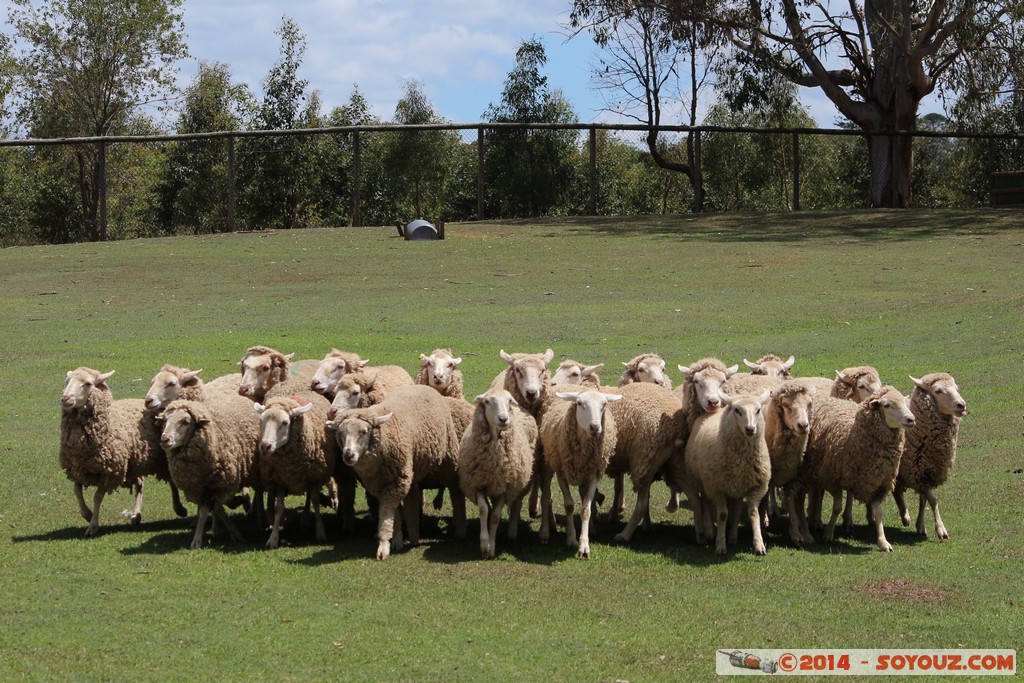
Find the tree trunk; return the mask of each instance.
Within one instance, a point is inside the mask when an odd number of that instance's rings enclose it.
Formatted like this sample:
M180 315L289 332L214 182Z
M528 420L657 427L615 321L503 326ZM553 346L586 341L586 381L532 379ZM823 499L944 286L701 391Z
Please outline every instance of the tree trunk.
M913 152L913 139L908 136L896 136L884 134L870 136L868 143L870 175L868 206L872 208L909 208L913 205L912 186Z

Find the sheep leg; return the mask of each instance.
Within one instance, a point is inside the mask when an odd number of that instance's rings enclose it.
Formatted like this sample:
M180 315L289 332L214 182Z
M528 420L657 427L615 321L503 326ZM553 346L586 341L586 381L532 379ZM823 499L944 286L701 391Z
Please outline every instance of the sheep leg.
M171 484L172 506L173 510L177 516L183 518L188 516L188 512L181 500L179 489L173 483Z
M405 521L407 534L410 544L415 545L420 541L420 519L422 514L423 496L422 490L418 484L414 484L405 500L403 507L403 517ZM395 533L401 534L401 529Z
M750 523L753 536L753 543L754 553L762 556L766 554L766 547L762 536L761 523L761 517L759 507L760 502L765 496L765 492L761 492L760 495L756 494L748 498L747 505L748 518Z
M397 511L397 507L393 501L389 498L380 498L378 509L378 529L377 536L378 544L376 554L376 560L386 560L390 555L392 543L392 538L396 521Z
M882 517L881 500L876 500L871 502L869 508L875 525L877 536L877 542L879 550L883 552L892 552L892 547L885 537Z
M716 555L723 555L727 553L726 536L726 528L728 521L728 516L729 509L728 502L725 496L717 496L712 499L716 512L717 529L716 530Z
M807 509L807 515L809 519L810 529L817 531L822 529L822 522L821 517L824 495L824 489L815 489L810 492Z
M222 504L216 503L213 507L214 521L220 520L234 542L241 542L244 540L236 525L230 520Z
M533 518L537 517L539 513L538 506L538 499L542 494L542 486L535 478L531 486L528 507L529 516Z
M484 560L493 557L491 553L491 545L489 533L490 521L490 506L485 494L481 492L477 492L476 501L479 510L480 532L479 538L481 555Z
M597 481L595 480L588 483L586 487L580 485L581 501L581 529L579 539L577 557L583 559L590 559L590 550L589 539L591 522L594 515L593 507L597 486Z
M440 511L443 505L445 489L443 486L439 488L437 493L432 501L432 506L435 511ZM458 497L453 493L452 497L453 499L453 504L455 503L455 499Z
M679 492L673 484L669 482L668 486L670 494L669 499L666 505L666 512L673 513L679 509Z
M496 554L496 539L497 531L500 521L503 507L505 506L505 501L503 497L499 496L493 503L490 513L489 520L489 534L490 538L489 551L489 555L492 559ZM483 518L480 523L483 524Z
M735 546L738 542L738 531L739 519L743 509L743 499L737 499L732 501L728 508L729 513L728 518L728 544Z
M271 533L265 545L266 549L276 549L279 545L280 534L285 512L285 494L283 490L276 492L275 501L275 512L271 529Z
M339 489L334 477L329 477L327 483L327 487L329 499L329 504L332 509L337 510L339 509L339 503L340 499L339 494Z
M760 501L758 508L761 519L761 526L766 529L770 527L770 513L769 509L771 506L768 495Z
M851 535L853 531L853 513L854 497L847 492L845 506L843 514L843 531L845 535Z
M809 529L805 505L807 501L807 496L805 491L794 492L793 505L798 517L799 531L804 544L809 544L814 543L814 538Z
M404 549L405 541L403 534L403 518L407 527L410 514L411 515L418 517L422 504L422 491L420 491L417 500L417 505L412 505L408 498L393 514L394 522L391 546L393 552L398 552Z
M200 549L203 544L203 536L210 509L208 503L203 503L198 506L196 527L189 549L191 550Z
M356 482L354 478L350 477L346 477L337 482L339 493L339 498L337 510L341 517L341 527L343 531L352 531L355 526L355 508Z
M624 492L624 474L620 472L613 474L613 480L614 486L612 503L609 509L608 519L613 522L617 521L625 511Z
M796 497L789 486L783 491L782 498L782 503L787 513L790 539L794 546L798 548L802 547L804 542L800 527L800 518L797 512L795 501Z
M526 494L525 490L522 494L517 496L509 505L509 517L506 529L506 538L513 540L517 539L518 535L518 528L521 517L522 501Z
M85 537L92 537L98 534L100 512L100 507L105 494L102 488L97 488L93 500L93 508L90 523L85 532Z
M466 499L460 490L453 489L451 492L453 526L455 539L463 539L466 537L467 527L466 504Z
M568 482L562 474L558 473L557 478L563 497L563 506L566 516L566 543L567 547L577 547L578 543L576 533L574 515L574 507L575 505L570 487Z
M905 488L898 480L893 491L893 497L896 503L900 516L901 521L904 527L910 526L910 516L906 504L904 496Z
M843 491L841 490L831 494L833 499L832 512L830 519L824 533L824 541L831 542L834 537L835 526L840 514L843 510Z
M553 473L550 468L544 465L541 473L539 482L541 490L541 524L539 532L539 539L542 544L546 544L550 537L552 524L551 520L552 516L551 507L551 480Z
M93 515L92 511L85 502L84 498L83 487L82 483L74 483L74 490L77 501L79 505L81 516L87 521L91 521Z
M650 482L636 487L637 497L636 503L630 519L623 531L615 536L614 540L618 542L629 542L641 520L649 511Z
M768 516L772 518L776 518L780 516L781 510L777 496L777 486L773 486L769 488L768 507Z
M320 487L317 486L308 490L308 494L312 500L315 522L315 540L320 543L325 543L327 539L325 528L321 514Z
M941 518L938 507L937 493L934 489L928 488L923 495L927 500L931 508L934 517L937 536L942 540L948 540L949 536ZM920 523L920 533L925 534L923 520L923 518Z
M133 508L131 512L129 522L131 526L140 526L142 519L141 511L142 507L144 478L138 477L134 485L134 499Z

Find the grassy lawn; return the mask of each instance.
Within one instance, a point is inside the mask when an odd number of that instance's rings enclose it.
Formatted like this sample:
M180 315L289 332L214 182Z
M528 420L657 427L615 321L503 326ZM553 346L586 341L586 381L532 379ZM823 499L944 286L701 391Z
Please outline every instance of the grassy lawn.
M444 243L403 242L393 229L305 230L0 250L0 349L5 360L0 381L0 679L121 680L630 680L712 679L716 648L1014 648L1024 653L1024 546L1019 515L1024 504L1024 213L943 211L553 220L449 225ZM148 484L141 528L130 529L119 512L131 504L126 491L107 496L100 536L85 541L71 487L58 466L59 396L66 371L80 365L118 372L111 380L115 398L141 397L164 362L202 369L207 380L232 371L247 346L260 343L303 358L320 357L333 346L415 371L418 355L444 345L462 357L468 397L481 393L503 365L497 351L555 351L556 358L606 364L602 379L614 385L621 362L649 349L663 354L677 383L675 365L713 354L732 364L764 354L795 355L797 375L832 375L837 368L872 363L885 381L909 394L908 376L943 370L955 375L971 412L962 424L957 467L939 495L950 541L922 540L899 525L893 502L883 507L893 555L878 553L859 505L854 536L796 551L778 524L766 532L767 557L752 556L748 531L725 559L694 543L690 513L665 514L666 489L658 484L652 498L653 529L623 548L610 542L619 526L598 525L590 562L564 547L561 523L551 545L539 545L537 519L515 544L499 538L497 560L479 561L474 518L466 541L450 538L448 509L427 519L424 542L379 564L361 496L357 533L343 536L328 512L329 545L318 545L300 523L294 497L281 549L265 553L263 532L245 526L246 544L217 539L201 551L187 551L194 521L174 517L166 485Z

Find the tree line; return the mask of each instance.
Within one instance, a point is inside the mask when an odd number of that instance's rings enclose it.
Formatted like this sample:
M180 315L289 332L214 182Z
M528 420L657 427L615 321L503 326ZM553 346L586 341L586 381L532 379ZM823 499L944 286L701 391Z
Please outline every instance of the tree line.
M263 79L261 94L233 81L229 65L205 62L178 100L170 101L175 65L187 54L179 0L12 0L8 20L22 46L17 53L10 37L0 35L0 112L7 136L15 130L30 138L165 134L147 108L173 108L175 133L294 129L360 125L445 123L417 81L407 81L390 122L378 121L356 84L346 104L325 112L319 92L300 76L306 41L299 26L285 16L277 32L280 56ZM694 210L778 210L792 208L794 149L788 135L703 134L701 164L694 165L694 136L597 131L595 141L596 178L592 178L590 141L578 131L488 128L483 139L485 214L489 217L533 217L546 215L679 213ZM404 131L351 134L238 138L233 148L235 227L253 229L346 225L352 222L353 194L359 192L362 225L387 225L419 217L449 221L477 219L478 142L455 131ZM216 232L228 229L229 150L224 139L129 144L46 146L0 148L0 245ZM698 54L712 55L701 63L715 74L712 101L701 124L714 125L813 127L815 123L797 101L796 86L760 63L746 69L742 58L720 56L723 43L709 25L682 31L683 20L650 2L646 30L656 38L624 39L643 2L631 4L633 14L612 3L575 3L574 20L607 48L608 61L595 78L618 93L620 108L655 126L667 101L687 100L691 112L707 81L692 68ZM914 206L976 206L988 202L988 174L1022 164L1014 141L923 139L908 142ZM862 208L874 190L877 150L860 137L804 136L800 144L801 209ZM577 123L572 104L544 75L547 58L541 40L524 40L496 101L484 111L483 122ZM936 116L914 118L913 129L958 127L974 130L1019 130L1024 108L1014 89L997 97L961 98L955 121ZM689 94L666 87L681 74L689 63ZM638 56L653 67L630 71ZM606 13L587 14L600 4Z

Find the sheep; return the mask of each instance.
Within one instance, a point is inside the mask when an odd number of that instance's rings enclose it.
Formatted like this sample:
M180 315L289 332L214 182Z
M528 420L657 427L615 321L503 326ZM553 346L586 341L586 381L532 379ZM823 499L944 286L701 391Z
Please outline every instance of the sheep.
M290 397L273 397L264 404L254 403L254 409L260 419L259 470L264 486L275 492L276 501L271 533L266 543L266 549L278 548L285 507L285 495L306 494L312 500L316 526L315 537L318 542L326 542L326 533L320 513L320 489L329 482L334 473L336 460L336 443L326 435L325 427L329 405L325 398L311 391L304 391Z
M828 491L833 497L833 511L823 537L829 543L833 538L836 521L842 506L842 494L844 490L869 506L869 513L876 530L878 549L889 553L893 549L885 537L880 503L893 490L904 447L904 429L914 426L915 418L902 394L889 385L882 387L862 403L829 397L815 397L811 412L811 432L805 455L805 462L797 483L804 489ZM801 534L806 538L811 537L805 521L801 519Z
M937 536L944 541L949 537L938 510L936 489L945 482L955 462L960 419L968 414L965 400L961 396L955 380L949 373L935 372L919 378L909 377L915 386L910 398L910 409L916 419L915 425L905 431L905 445L893 494L904 526L909 526L910 516L904 501L904 491L909 488L919 493L919 510L916 523L916 532L926 538L924 519L925 501L930 504L934 518Z
M753 534L754 554L765 555L766 550L761 531L759 504L766 493L770 477L770 459L765 433L765 419L761 408L769 399L771 391L765 390L760 396L745 394L732 397L720 394L724 409L702 415L694 422L685 450L686 477L690 487L690 498L693 505L698 543L710 536L708 502L713 505L716 517L716 554L722 555L727 552L725 523L729 522L729 542L735 544L737 539L737 527L742 502L746 500L747 515Z
M236 394L242 376L239 372L218 377L205 384L199 376L202 370L193 371L166 363L154 377L144 399L147 408L156 411L162 410L173 400L184 400L203 401L208 396L216 394Z
M503 389L492 389L474 398L471 425L464 431L459 445L458 466L460 485L465 496L478 505L480 522L480 549L483 559L495 557L497 528L505 505L522 497L529 485L533 472L538 427L532 416L520 410L509 392Z
M574 360L568 359L560 363L555 373L551 379L552 384L581 385L595 387L600 387L600 378L596 373L603 368L604 364L586 366Z
M326 396L329 400L334 397L329 395L333 388L343 375L358 372L368 365L369 361L361 359L357 353L347 352L333 348L319 363L316 371L311 379L309 389Z
M80 367L67 373L61 397L61 435L59 463L73 485L81 514L89 523L84 536L91 537L98 533L101 503L105 495L121 487L134 488L134 505L129 515L132 526L140 525L144 477L150 475L169 481L170 477L166 459L159 445L159 432L151 414L147 414L144 401L140 399L114 400L107 381L115 371L104 373L85 367ZM96 487L92 509L85 503L83 489L87 486Z
M614 420L617 434L614 451L606 472L620 480L625 473L630 475L637 498L632 516L624 530L614 537L616 541L629 542L637 526L648 513L650 489L652 483L673 454L681 454L685 442L682 437L686 429L686 419L681 400L670 391L651 383L632 383L618 389L623 400L612 403L609 409ZM618 510L613 505L612 516Z
M738 365L726 367L722 361L713 357L707 357L694 362L691 366L677 365L678 369L683 375L683 384L673 391L682 400L683 410L687 417L687 427L679 437L685 442L695 421L704 414L718 411L724 402L722 386L738 371ZM678 494L686 484L685 462L682 454L675 454L669 459L665 469L666 481L670 490L670 498L666 508L669 513L674 512L679 508Z
M404 381L401 376L386 369L394 366L382 366L378 368L365 368L359 371L345 374L337 382L332 389L333 399L331 403L331 419L340 411L352 408L362 408L369 407L378 403L392 390L401 386L412 386L412 380Z
M759 394L766 389L771 390L775 390L785 381L783 377L753 374L735 373L722 386L722 392L732 395L736 395L742 393L755 393Z
M589 529L597 484L607 467L615 448L616 438L615 420L606 408L609 403L622 399L621 395L605 394L593 388L582 391L556 391L545 400L538 434L544 451L541 480L542 496L542 519L540 533L540 541L545 544L550 537L551 499L550 482L553 475L557 476L562 493L566 519L566 542L569 547L578 546L577 557L590 559ZM577 544L574 517L574 505L570 485L578 485L581 497L581 530Z
M459 444L449 407L438 393L428 387L414 385L394 392L377 405L364 409L344 410L326 425L332 431L344 463L356 473L368 492L379 500L376 560L384 560L403 547L402 525L397 517L400 509L405 517L411 542L418 543L419 483L437 472L451 453L458 453Z
M189 549L201 549L206 521L212 509L216 521L220 520L237 542L242 538L223 510L223 505L232 499L243 486L260 487L257 456L260 439L260 422L252 407L252 402L242 396L220 395L210 397L205 401L177 399L168 404L163 413L162 447L167 456L172 481L182 490L188 500L198 505L197 525Z
M280 396L288 396L297 391L307 390L311 379L316 369L316 361L306 360L292 363L293 354L285 355L267 346L253 346L248 349L239 364L242 369L242 377L238 386L238 393L256 402L261 402L271 397Z
M627 362L622 362L626 369L620 377L618 384L621 387L631 383L640 382L650 382L671 390L672 384L670 379L665 373L665 362L660 355L653 353L645 353L635 357Z
M461 357L454 357L449 349L435 349L429 356L420 354L420 367L413 383L429 386L433 388L444 396L461 399L463 398L463 375L459 367L462 361Z
M792 377L789 371L795 363L795 357L791 355L786 361L782 361L779 357L772 354L766 354L753 363L744 358L743 360L744 364L750 371L750 375L759 376L778 377L784 379L789 379Z
M878 371L870 366L858 366L836 371L836 377L832 379L821 377L802 377L798 379L818 394L859 402L863 401L870 396L882 386Z
M794 380L786 380L773 391L765 415L765 433L771 464L770 488L784 488L783 502L789 517L789 532L791 541L798 547L814 539L803 537L800 530L799 517L796 510L796 499L790 486L800 472L810 433L810 413L813 391L804 384ZM768 518L763 516L765 526Z

